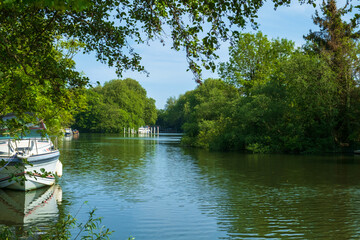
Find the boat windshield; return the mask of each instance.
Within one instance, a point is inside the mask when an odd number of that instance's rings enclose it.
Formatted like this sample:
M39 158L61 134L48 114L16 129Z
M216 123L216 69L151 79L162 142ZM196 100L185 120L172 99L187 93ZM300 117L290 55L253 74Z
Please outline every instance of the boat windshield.
M22 139L35 138L44 138L44 135L42 135L42 129L30 129L25 133L27 134L22 134L21 137ZM11 134L6 130L0 130L0 140L3 139L7 139L12 138L14 137L9 135Z
M15 131L15 135L14 133L10 134L9 130L7 129L6 122L17 117L13 114L9 114L1 118L2 119L4 124L1 126L0 133L0 140L3 139L7 139L16 137L20 137L21 139L38 138L44 138L45 135L47 139L47 136L42 133L45 128L46 128L44 123L39 121L36 123L29 123L24 125L28 128L28 129L25 134L20 134L20 129L16 130Z
M22 135L22 138L43 138L42 133L41 135L42 130L40 129L29 129L31 130L24 135Z

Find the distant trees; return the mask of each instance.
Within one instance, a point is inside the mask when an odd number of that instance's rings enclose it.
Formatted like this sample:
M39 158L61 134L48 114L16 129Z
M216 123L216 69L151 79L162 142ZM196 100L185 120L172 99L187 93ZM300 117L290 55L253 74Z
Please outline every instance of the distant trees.
M223 80L206 80L204 84L176 99L169 99L170 104L162 114L167 116L169 122L180 125L185 133L183 144L217 150L246 150L256 152L303 152L336 151L349 146L360 140L360 99L359 76L359 46L357 40L360 34L356 31L358 14L349 24L340 19L346 9L337 9L334 1L330 0L322 5L323 18L317 13L313 21L321 27L320 32L311 32L305 37L308 41L303 48L295 48L293 43L285 39L268 40L262 33L250 34L240 34L238 39L231 45L229 62L220 64L219 73Z
M183 138L183 143L189 145L206 148L219 149L223 149L227 148L225 143L220 142L226 138L226 136L221 137L219 134L226 126L229 120L231 122L232 105L239 95L237 89L233 86L219 79L206 79L203 84L198 86L195 90L189 91L182 95L177 99L173 97L169 98L165 107L164 111L161 111L158 123L171 128L181 130L186 134Z
M174 97L169 97L166 102L165 109L162 109L158 110L158 118L156 124L160 126L162 129L166 129L177 132L182 132L182 126L184 123L184 112L183 114L184 103L183 99L186 98L182 95L181 94L178 100Z
M183 139L184 144L218 150L247 150L255 152L301 152L334 151L360 140L360 116L359 57L360 50L358 41L360 33L356 31L360 15L356 13L348 23L341 18L353 9L349 5L338 10L335 0L328 0L321 5L322 17L317 11L313 22L321 27L319 32L311 32L305 37L308 41L304 47L296 49L293 42L283 39L268 40L261 32L254 34L240 34L236 41L231 42L229 62L220 64L219 73L223 81L208 80L202 85L172 101L172 106L161 114L173 116L172 109L180 109L182 118L179 122L186 135Z
M124 128L137 128L145 124L152 125L155 123L157 116L155 105L155 100L146 96L146 90L135 80L129 78L122 80L112 80L105 83L103 87L101 85L86 91L87 105L88 103L87 109L77 114L75 118L75 123L73 127L85 132L104 132L113 133L122 132Z
M13 113L25 121L20 125L26 128L26 123L35 122L39 119L46 121L48 127L58 129L71 121L73 112L82 108L83 88L87 87L89 79L74 69L75 63L72 58L74 52L95 53L96 59L115 68L120 77L124 70L146 71L141 62L141 56L136 50L136 44L145 44L151 40L157 40L162 43L167 42L176 51L182 50L196 79L200 82L201 66L214 71L215 65L213 60L217 58L216 51L222 42L236 35L239 28L245 27L247 22L256 25L257 12L264 2L260 0L242 1L213 1L197 0L193 1L181 0L172 1L114 0L60 0L0 0L0 116ZM275 7L289 4L289 0L273 0ZM14 130L20 127L16 125L10 126L8 122L6 127ZM300 2L313 3L313 0L300 0ZM76 51L69 51L69 47L73 49L76 44ZM33 112L32 118L25 112ZM62 40L68 44L61 44Z
M230 50L230 62L221 64L220 73L223 79L237 87L242 96L236 102L232 117L234 121L231 127L237 134L235 148L256 151L302 152L307 151L326 151L334 148L334 137L333 133L336 117L336 91L335 76L331 68L320 55L309 53L301 49L295 49L294 44L286 39L277 39L270 41L260 33L255 34L242 34L237 42Z

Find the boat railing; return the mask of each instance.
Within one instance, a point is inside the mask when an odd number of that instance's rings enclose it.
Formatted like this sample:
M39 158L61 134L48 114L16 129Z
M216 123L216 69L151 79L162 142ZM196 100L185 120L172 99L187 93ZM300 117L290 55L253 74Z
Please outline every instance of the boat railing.
M52 151L58 149L58 140L56 136L54 140L55 144L52 142L50 138L42 138L30 137L32 138L12 139L14 138L1 139L0 142L0 156L3 157L10 157L16 154L28 155L33 154L39 154L41 148L44 148L44 146L38 145L45 142L50 144L48 150Z
M15 154L15 150L12 145L11 143L11 139L2 139L0 142L0 156L11 156Z

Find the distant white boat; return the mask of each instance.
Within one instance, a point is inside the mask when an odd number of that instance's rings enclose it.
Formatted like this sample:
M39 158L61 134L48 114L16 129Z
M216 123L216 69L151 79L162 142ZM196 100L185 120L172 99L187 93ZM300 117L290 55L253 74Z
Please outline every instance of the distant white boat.
M64 135L67 136L72 136L73 134L73 132L71 128L65 128Z
M144 127L142 127L138 128L138 133L141 134L149 134L150 132L150 128L146 126Z
M45 129L45 124L41 122L39 125L33 125L29 127L30 133L25 136L22 136L19 140L6 135L6 130L3 129L0 133L0 164L0 188L7 188L27 191L45 186L49 186L55 184L55 175L60 176L62 175L62 164L59 160L60 153L58 149L57 150L49 137L43 137L40 132L40 131ZM16 116L7 116L4 118L11 118Z

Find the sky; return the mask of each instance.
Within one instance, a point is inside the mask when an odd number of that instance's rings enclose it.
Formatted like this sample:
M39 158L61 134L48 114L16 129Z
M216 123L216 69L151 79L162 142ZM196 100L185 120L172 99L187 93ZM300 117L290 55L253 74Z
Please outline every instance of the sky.
M187 91L195 89L197 85L194 80L194 77L191 71L187 71L187 63L184 51L177 52L174 50L170 49L170 39L165 47L158 42L151 42L150 45L140 45L134 46L136 52L140 54L142 58L142 63L146 70L151 74L148 75L130 71L125 71L120 79L132 78L138 81L147 92L147 96L156 100L156 108L163 109L169 97L177 97ZM288 7L279 7L275 12L272 2L266 2L264 6L259 10L258 15L259 31L261 31L270 38L286 38L295 42L296 46L300 46L304 43L303 36L307 34L310 29L315 30L319 29L313 23L311 18L315 11L313 5L301 5L295 2ZM102 85L107 81L114 79L119 79L115 72L115 68L109 68L107 65L97 62L94 54L84 55L79 53L74 59L76 63L76 69L83 72L90 79L90 83L95 85L98 80ZM229 59L228 52L229 43L223 43L220 49L217 53L220 57L218 62L225 62ZM219 74L204 70L202 74L204 80L210 77L217 78ZM256 32L249 27L241 32Z

